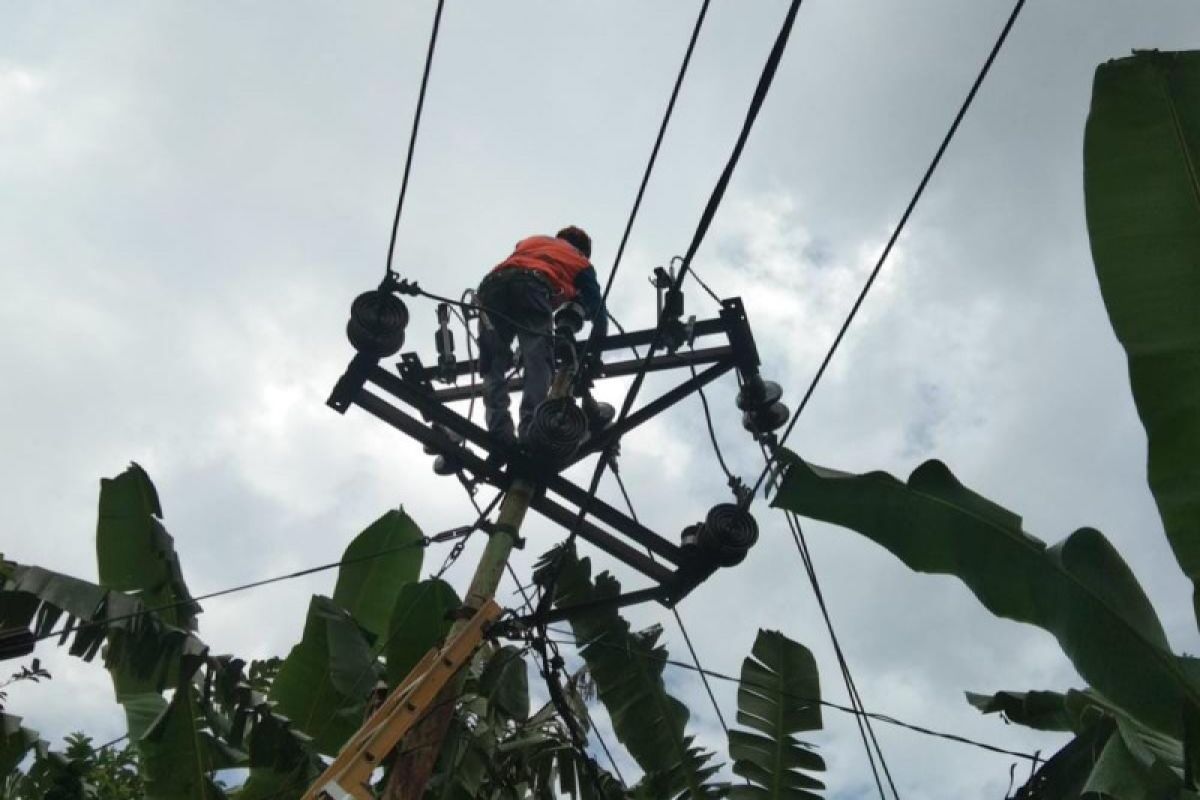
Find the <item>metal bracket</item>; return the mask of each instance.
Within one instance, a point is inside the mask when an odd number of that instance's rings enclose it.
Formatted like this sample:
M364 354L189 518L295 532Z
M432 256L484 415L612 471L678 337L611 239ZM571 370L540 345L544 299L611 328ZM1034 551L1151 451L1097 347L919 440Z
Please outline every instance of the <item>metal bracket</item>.
M632 412L619 423L596 433L566 465L551 465L519 448L505 448L485 431L447 404L480 395L483 387L479 382L434 390L433 379L475 374L478 361L459 361L451 367L425 367L416 353L403 353L394 373L361 354L354 358L335 387L328 404L343 414L353 403L456 464L476 483L484 481L504 491L519 477L540 486L529 507L566 530L578 527L578 536L651 579L657 585L628 593L629 603L654 599L670 607L715 572L716 566L698 563L674 541L667 539L564 477L560 471L617 442L623 435L734 369L743 375L755 374L760 361L744 308L738 297L725 300L718 318L687 321L689 340L719 337L725 341L701 348L660 354L648 361L635 359L603 363L595 379L635 375L639 370L704 369ZM602 353L649 344L656 336L651 328L607 337L595 342L595 352ZM522 388L521 377L508 381L509 392ZM580 521L579 509L588 504L588 518ZM419 420L395 402L413 409Z

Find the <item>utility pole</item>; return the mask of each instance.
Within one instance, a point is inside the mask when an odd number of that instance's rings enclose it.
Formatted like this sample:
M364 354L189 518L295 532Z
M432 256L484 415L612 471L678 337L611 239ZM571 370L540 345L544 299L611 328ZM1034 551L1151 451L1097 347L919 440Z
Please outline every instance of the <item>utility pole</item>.
M435 767L454 716L456 702L462 693L465 674L461 672L445 686L424 718L401 743L392 761L390 773L382 796L384 800L421 800L427 783ZM501 504L498 517L476 569L464 601L464 610L479 608L486 601L494 597L511 552L517 540L534 488L528 481L516 480L509 488ZM449 636L453 636L467 624L465 613L457 619L450 630Z
M739 564L758 537L756 521L739 503L717 503L700 522L684 526L679 536L667 539L561 475L566 468L616 445L621 437L734 369L742 386L737 399L744 426L758 441L785 423L788 416L777 385L760 377L759 358L743 305L738 297L724 300L718 318L684 320L682 294L667 281L656 280L659 314L656 328L612 335L595 344L596 363L581 367L576 360L573 337L583 326L582 310L568 304L556 314L555 341L559 365L546 400L536 411L525 446L537 454L502 447L484 430L448 404L481 395L482 384L457 385L460 378L477 374L478 363L456 361L446 310L438 310L438 365L425 367L416 353L403 353L393 372L379 362L401 351L410 314L398 295L428 295L416 285L390 272L379 287L354 299L346 333L357 352L334 388L327 405L342 414L356 405L439 455L438 474L455 474L470 486L483 481L504 491L496 522L486 527L489 537L449 636L451 640L467 626L470 617L493 600L513 548L519 545L525 514L531 509L651 580L651 586L583 605L620 607L653 600L670 608L719 569ZM461 671L445 684L421 721L410 728L391 759L384 800L420 800L441 753L466 678ZM578 369L587 369L582 386L595 380L685 368L692 376L618 420L597 417L590 399L586 413L571 400ZM667 353L623 361L602 361L599 355L660 342L665 340ZM568 619L585 608L549 608L516 620L527 625ZM735 501L745 487L730 479ZM508 391L520 390L521 378L509 379ZM719 340L716 346L696 347L700 340ZM437 390L433 381L453 385Z
M456 704L462 693L465 676L461 671L442 691L426 716L402 742L393 760L389 777L382 796L383 800L421 800L441 752L452 721ZM517 479L510 485L500 505L497 520L491 528L486 546L477 565L463 603L463 612L451 627L447 637L452 637L468 624L470 614L495 597L512 550L520 539L520 531L537 486L527 479ZM562 369L557 372L548 396L553 399L568 397L573 370Z

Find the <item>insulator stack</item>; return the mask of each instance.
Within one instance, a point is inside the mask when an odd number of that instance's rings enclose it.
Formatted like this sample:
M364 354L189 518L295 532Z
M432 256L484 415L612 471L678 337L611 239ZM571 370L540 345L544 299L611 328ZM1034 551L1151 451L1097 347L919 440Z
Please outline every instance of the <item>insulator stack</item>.
M377 358L385 358L398 352L403 345L409 316L406 306L398 297L381 288L362 293L353 301L346 329L348 339L358 352Z
M692 551L701 558L723 567L738 565L758 539L758 526L752 515L734 503L721 503L710 509L703 523L692 524L681 531L681 544L684 549Z
M534 452L542 454L558 462L565 462L573 456L586 437L588 430L587 416L571 398L553 398L542 402L535 410L524 438Z
M788 420L790 413L786 405L781 402L782 390L778 383L765 380L756 372L746 378L736 400L737 407L743 411L743 427L758 438L781 428Z

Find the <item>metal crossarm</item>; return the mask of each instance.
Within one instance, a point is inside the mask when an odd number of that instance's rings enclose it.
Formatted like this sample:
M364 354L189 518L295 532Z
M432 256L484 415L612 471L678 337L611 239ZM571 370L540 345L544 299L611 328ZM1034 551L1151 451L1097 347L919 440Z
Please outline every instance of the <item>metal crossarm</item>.
M448 639L442 647L430 650L347 743L336 758L308 791L301 800L370 800L375 796L370 788L371 775L405 735L425 714L444 686L471 658L483 640L485 629L499 618L503 610L494 600L488 600L474 614L463 629Z
M361 351L350 363L329 399L329 405L342 414L356 405L425 446L426 451L444 457L462 479L488 483L506 492L519 480L534 485L528 507L649 578L655 586L633 592L619 603L650 599L671 607L714 572L716 564L699 559L675 537L667 538L563 476L563 470L616 444L626 434L735 369L743 381L758 375L759 357L743 304L737 297L724 300L718 317L678 323L677 349L645 359L596 362L589 377L594 382L648 371L663 372L683 368L689 376L613 425L598 431L564 462L541 458L524 449L504 447L484 429L450 405L480 395L483 386L478 381L438 389L436 383L476 374L478 363L473 359L426 367L416 353L404 352L394 369L384 366L378 357ZM656 332L652 329L609 336L595 343L594 352L608 353L650 343ZM508 381L509 392L522 389L521 377ZM586 505L588 520L579 513Z

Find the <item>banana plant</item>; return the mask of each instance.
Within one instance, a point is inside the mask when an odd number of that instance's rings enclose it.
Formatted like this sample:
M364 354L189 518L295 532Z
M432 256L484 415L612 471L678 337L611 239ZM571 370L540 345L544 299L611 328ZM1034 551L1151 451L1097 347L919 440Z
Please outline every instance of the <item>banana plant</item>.
M420 580L423 536L404 511L389 511L349 543L331 596L314 595L302 638L285 659L251 664L230 656L214 656L196 632L200 607L191 598L152 482L142 468L134 464L120 476L102 481L97 541L101 583L93 583L33 566L0 561L0 628L26 632L30 641L67 629L54 639L88 662L100 656L113 677L115 696L125 710L128 733L136 748L145 795L150 800L296 800L312 784L323 767L321 756L331 756L360 723L370 698L396 684L449 627L448 613L460 605L454 590L440 579ZM488 646L473 660L469 690L456 712L460 747L445 754L435 782L440 797L544 798L561 793L578 798L625 796L616 779L591 765L590 756L577 750L556 710L548 706L530 714L524 650ZM43 743L15 717L4 715L3 770L9 781L25 780L16 765ZM241 787L225 788L235 768L250 772ZM34 764L41 786L49 763L43 756Z
M420 580L425 537L403 510L386 512L347 546L332 594L312 596L302 637L286 657L248 664L240 658L213 655L197 632L201 609L190 593L152 481L137 464L102 483L97 538L100 583L93 583L32 566L0 561L0 627L32 642L64 629L55 639L85 661L103 656L136 753L142 790L147 800L296 800L313 784L324 764L359 726L371 702L400 681L424 653L444 638L460 601L452 587L438 579ZM731 787L715 778L719 768L685 731L689 709L665 691L663 672L667 657L657 628L634 632L614 609L571 618L587 668L567 681L564 694L573 720L589 731L582 682L591 682L608 710L619 738L646 773L636 786L626 787L584 751L554 703L531 712L526 649L487 643L475 656L428 796L442 800L547 800L563 796L585 800L634 800L727 796ZM778 634L762 632L743 668L738 720L750 729L731 733L733 771L749 780L733 794L748 797L813 797L820 784L808 774L824 765L794 734L820 726L815 665L805 649ZM3 751L6 780L29 786L83 787L74 768L56 757L15 718L5 714ZM569 551L561 561L555 551L544 557L538 575L543 577L550 561L564 565L555 601L568 604L620 594L620 585L604 572L592 578L590 561ZM31 750L40 753L28 775L16 768ZM245 773L241 787L225 785Z
M916 571L958 576L992 614L1040 626L1052 634L1089 688L1061 695L1045 692L968 695L980 709L1035 728L1070 731L1075 737L1031 778L1020 796L1055 799L1088 796L1127 798L1196 798L1200 761L1200 660L1173 652L1154 608L1125 562L1100 531L1083 527L1051 547L1023 530L1019 516L964 486L941 461L925 462L904 482L882 472L854 475L819 467L785 452L785 468L775 505L854 530L883 546ZM1195 582L1200 570L1200 298L1200 53L1143 52L1098 67L1085 139L1085 193L1089 234L1100 287L1115 331L1127 353L1133 396L1149 438L1149 480L1168 539L1184 572Z
M808 773L825 771L824 760L810 746L794 737L799 732L819 730L822 726L819 679L815 659L808 649L777 631L759 630L750 656L743 663L738 693L738 721L752 730L729 732L729 748L734 773L747 779L748 785L734 785L729 796L735 800L817 800L825 784Z
M642 788L634 787L635 796L653 786L657 797L689 797L697 799L719 796L724 787L710 780L720 768L710 763L714 755L697 747L684 730L691 712L683 703L666 692L662 676L667 655L658 642L662 631L658 627L635 632L614 608L593 608L568 619L600 698L609 713L616 736L646 773ZM544 555L535 569L534 580L544 587L554 583L554 605L565 607L616 597L622 592L619 582L607 572L598 573L593 580L590 558L579 558L573 546L561 546Z

